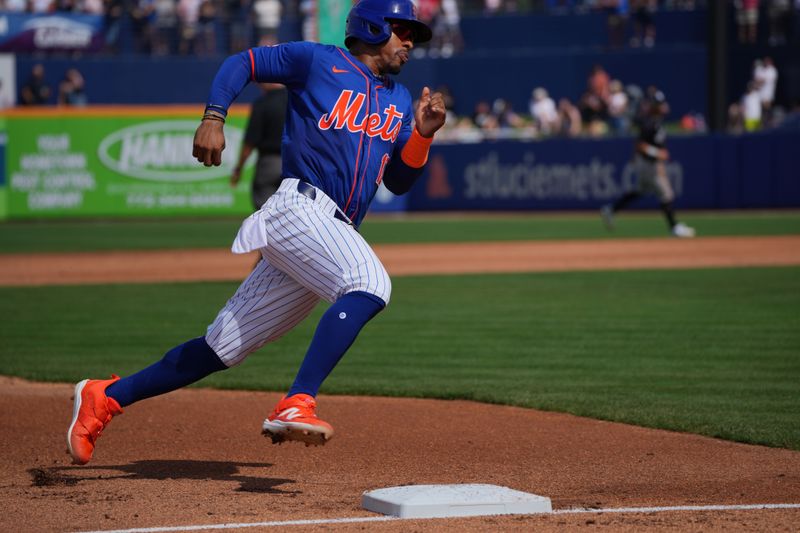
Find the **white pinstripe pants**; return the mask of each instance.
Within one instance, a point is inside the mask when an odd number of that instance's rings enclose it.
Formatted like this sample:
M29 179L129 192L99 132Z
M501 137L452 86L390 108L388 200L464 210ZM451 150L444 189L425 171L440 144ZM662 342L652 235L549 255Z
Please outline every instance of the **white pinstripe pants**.
M391 293L391 282L385 269L369 245L353 227L335 218L336 203L318 189L315 201L299 193L296 179L284 179L278 191L255 213L242 224L233 247L235 253L244 253L259 249L263 259L243 282L207 329L206 338L209 345L228 367L239 364L251 353L265 344L281 337L308 316L321 298L331 302L350 292L361 291L375 295L388 304Z

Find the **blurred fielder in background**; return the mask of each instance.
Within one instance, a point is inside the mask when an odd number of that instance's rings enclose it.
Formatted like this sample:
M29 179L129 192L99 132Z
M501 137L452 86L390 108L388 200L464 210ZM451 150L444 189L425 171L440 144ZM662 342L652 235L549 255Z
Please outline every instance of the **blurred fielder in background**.
M231 185L235 187L240 182L242 169L253 150L258 151L251 188L251 197L255 210L259 210L269 197L277 191L281 180L281 146L288 96L284 87L278 84L262 84L263 94L253 103L237 163L230 177Z
M635 200L644 195L653 195L657 196L671 232L675 237L695 237L694 229L676 220L673 204L674 193L666 172L666 163L669 159L669 153L665 146L666 136L664 121L669 112L669 106L663 93L655 87L649 87L646 94L636 121L639 132L636 141L633 159L634 172L637 178L636 189L627 192L613 203L602 207L601 212L604 223L609 230L614 230L614 215Z

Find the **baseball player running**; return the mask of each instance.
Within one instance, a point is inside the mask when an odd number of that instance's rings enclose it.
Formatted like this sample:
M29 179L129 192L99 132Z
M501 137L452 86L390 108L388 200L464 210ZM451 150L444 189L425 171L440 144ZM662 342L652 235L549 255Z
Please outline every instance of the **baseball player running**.
M322 298L333 304L322 316L293 385L264 422L262 432L274 442L293 440L315 445L324 444L335 433L331 425L316 416L316 395L321 385L356 338L363 326L389 303L392 285L383 264L357 230L380 183L396 194L406 193L422 172L434 134L445 122L445 107L442 95L424 88L414 110L408 90L388 76L399 73L415 44L431 40L431 29L417 19L413 0L362 0L353 6L347 19L345 49L305 41L248 50L225 60L214 79L205 113L195 135L193 155L207 166L220 164L225 142L223 127L228 107L249 81L282 83L288 88L289 101L282 147L283 180L277 192L242 224L231 249L237 254L258 250L262 259L207 328L206 334L171 349L160 361L130 376L105 380L86 379L76 384L73 416L66 439L74 462L83 465L91 459L100 432L131 403L189 385L214 372L239 364L263 345L277 339L301 322Z
M673 204L674 193L666 172L666 162L669 158L669 153L665 146L666 134L664 119L669 111L669 106L663 93L654 87L649 87L637 120L639 132L636 142L633 160L633 166L637 179L637 188L627 192L612 204L607 204L601 208L601 215L608 230L614 230L614 215L640 197L647 194L656 195L659 199L661 208L672 234L677 237L690 238L695 236L694 229L676 220Z

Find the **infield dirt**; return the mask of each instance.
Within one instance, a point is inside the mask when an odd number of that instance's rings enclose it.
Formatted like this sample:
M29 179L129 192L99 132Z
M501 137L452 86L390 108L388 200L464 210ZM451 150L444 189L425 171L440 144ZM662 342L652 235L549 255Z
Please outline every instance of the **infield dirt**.
M3 449L0 531L60 531L97 530L376 516L359 508L360 496L366 490L404 484L457 483L491 483L551 497L554 509L781 503L800 503L800 453L531 410L458 401L320 396L321 415L335 424L337 434L325 448L308 448L295 444L274 445L260 435L260 423L279 394L186 389L136 404L112 422L100 440L94 461L85 467L72 466L65 451L65 432L71 416L73 384L40 384L0 376L0 443ZM391 274L428 273L462 272L451 265L436 267L432 258L461 256L483 266L471 272L576 269L657 268L800 264L800 237L761 237L676 240L493 244L408 247L375 247ZM586 528L614 531L797 531L800 509L768 510L529 516L295 526L294 530L443 531L567 531ZM132 256L121 253L69 256L0 256L0 284L31 284L174 280L174 262L165 267L155 259L173 255L142 251ZM191 266L180 271L195 274L199 265L214 265L213 254L228 258L214 270L192 279L240 279L252 264L252 257L237 257L221 251L175 251L172 261ZM157 270L161 264L161 278L134 275ZM88 262L101 267L87 271Z

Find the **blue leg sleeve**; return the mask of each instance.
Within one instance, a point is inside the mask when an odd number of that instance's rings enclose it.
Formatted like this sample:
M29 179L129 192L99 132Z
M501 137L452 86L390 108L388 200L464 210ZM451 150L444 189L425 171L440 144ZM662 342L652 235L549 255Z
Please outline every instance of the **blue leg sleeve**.
M146 368L132 375L115 382L106 389L106 395L113 398L123 407L143 399L162 394L184 387L201 379L214 372L228 368L208 345L204 337L199 337L178 346L167 352L161 360Z
M376 296L363 292L357 291L346 294L334 303L323 315L318 325L314 336L294 383L289 391L288 396L300 393L316 396L321 385L354 341L364 325L385 307L385 302Z

